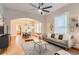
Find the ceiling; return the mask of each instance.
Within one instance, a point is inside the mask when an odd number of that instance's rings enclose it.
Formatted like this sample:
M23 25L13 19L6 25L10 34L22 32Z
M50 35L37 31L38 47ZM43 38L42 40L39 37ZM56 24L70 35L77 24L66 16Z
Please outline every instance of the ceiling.
M37 9L32 6L28 3L4 3L4 5L7 9L8 8L14 9L20 11L28 12L36 14L40 14L37 10ZM53 12L58 9L67 5L69 4L67 3L43 3L45 4L41 7L54 6L52 8L46 9L50 11L50 13ZM38 6L38 3L32 3L37 6ZM45 13L44 11L43 15L45 15L49 13Z

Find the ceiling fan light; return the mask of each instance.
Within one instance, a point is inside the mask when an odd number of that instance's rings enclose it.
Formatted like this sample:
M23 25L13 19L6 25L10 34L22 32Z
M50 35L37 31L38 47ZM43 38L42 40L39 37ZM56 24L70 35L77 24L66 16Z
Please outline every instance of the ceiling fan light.
M39 9L38 12L42 12L43 11Z

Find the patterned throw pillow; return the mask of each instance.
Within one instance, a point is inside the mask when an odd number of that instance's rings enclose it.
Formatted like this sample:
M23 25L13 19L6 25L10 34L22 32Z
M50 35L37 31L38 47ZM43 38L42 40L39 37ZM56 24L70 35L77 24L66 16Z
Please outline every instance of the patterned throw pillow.
M55 34L51 34L51 38L55 38Z
M63 39L63 35L59 35L58 39L62 40Z

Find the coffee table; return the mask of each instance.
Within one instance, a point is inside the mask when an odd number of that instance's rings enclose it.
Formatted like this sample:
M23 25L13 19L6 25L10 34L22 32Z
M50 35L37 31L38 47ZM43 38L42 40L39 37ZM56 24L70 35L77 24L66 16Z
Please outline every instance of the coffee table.
M39 52L40 54L44 45L45 50L47 51L47 42L44 41L39 39L40 38L36 38L33 40L34 44L34 49L37 44L39 47Z

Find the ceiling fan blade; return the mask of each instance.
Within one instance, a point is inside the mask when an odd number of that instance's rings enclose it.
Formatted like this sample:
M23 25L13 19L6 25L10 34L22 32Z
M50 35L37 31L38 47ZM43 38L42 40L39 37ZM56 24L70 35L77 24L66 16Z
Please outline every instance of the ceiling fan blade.
M39 7L39 10L42 5L43 7L43 3L39 3L38 9Z
M50 13L49 12L48 10L43 10L42 11Z
M39 3L38 9L40 9L41 4Z
M40 3L40 6L43 6L44 3Z
M50 6L42 8L43 9L53 8L51 7L53 6Z
M30 4L30 5L36 8L39 8L37 7L31 3Z

